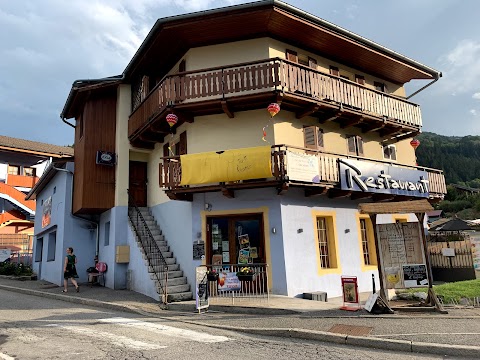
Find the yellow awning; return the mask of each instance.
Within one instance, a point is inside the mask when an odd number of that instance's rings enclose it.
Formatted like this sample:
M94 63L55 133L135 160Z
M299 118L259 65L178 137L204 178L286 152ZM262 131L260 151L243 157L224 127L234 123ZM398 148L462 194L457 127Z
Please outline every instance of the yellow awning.
M194 154L180 155L181 161L182 174L181 185L193 185L235 181L272 177L271 150L269 146L239 149L227 150L223 152L209 152Z

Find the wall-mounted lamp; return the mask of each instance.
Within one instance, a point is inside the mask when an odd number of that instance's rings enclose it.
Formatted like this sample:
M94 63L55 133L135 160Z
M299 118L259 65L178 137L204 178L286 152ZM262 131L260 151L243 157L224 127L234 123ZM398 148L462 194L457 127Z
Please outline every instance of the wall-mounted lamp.
M348 234L350 231L350 229L346 229L344 230L345 234Z
M271 230L272 234L276 234L276 228L274 227L273 226Z
M205 203L205 210L207 211L211 211L212 209L212 205L209 203Z
M299 229L297 229L297 233L300 233L298 234L303 233L303 229L301 228Z

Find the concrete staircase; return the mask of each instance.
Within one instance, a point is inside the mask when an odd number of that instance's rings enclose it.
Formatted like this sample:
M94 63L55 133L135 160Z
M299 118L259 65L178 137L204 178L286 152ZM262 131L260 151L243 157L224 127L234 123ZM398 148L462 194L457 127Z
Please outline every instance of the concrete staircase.
M176 263L176 259L170 249L160 228L155 219L151 214L148 208L144 207L139 209L158 246L158 247L166 261L168 268L167 295L167 301L171 302L191 300L193 296L190 286L187 282L187 278L183 276L183 272L180 268L180 265ZM160 271L160 267L149 265L147 256L145 253L140 239L136 236L137 245L142 253L151 278L155 283L157 289L157 293L161 294L160 286L158 282L155 274Z

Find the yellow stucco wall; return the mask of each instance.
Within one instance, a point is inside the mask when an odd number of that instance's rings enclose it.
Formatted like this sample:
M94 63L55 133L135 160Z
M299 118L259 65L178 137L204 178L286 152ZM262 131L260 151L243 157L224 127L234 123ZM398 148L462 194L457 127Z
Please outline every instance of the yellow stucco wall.
M368 74L364 72L342 64L302 49L280 41L272 39L268 39L269 53L269 57L272 58L278 57L279 58L285 59L286 49L289 49L297 52L299 56L311 57L317 60L317 70L329 74L330 65L338 67L340 71L340 75L348 76L351 81L355 81L355 74L361 75L365 77L365 86L371 89L374 89L374 81L386 83L385 84L387 88L387 93L393 94L398 96L405 97L405 90L402 84L396 84L374 76Z

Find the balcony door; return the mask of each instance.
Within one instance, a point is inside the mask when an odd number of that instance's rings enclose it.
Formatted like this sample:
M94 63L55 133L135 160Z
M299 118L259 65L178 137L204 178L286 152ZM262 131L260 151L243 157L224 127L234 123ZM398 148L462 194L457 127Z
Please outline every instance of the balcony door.
M251 214L247 215L217 216L207 218L207 264L246 264L244 265L253 264L266 263L265 244L263 226L263 218L262 214Z

